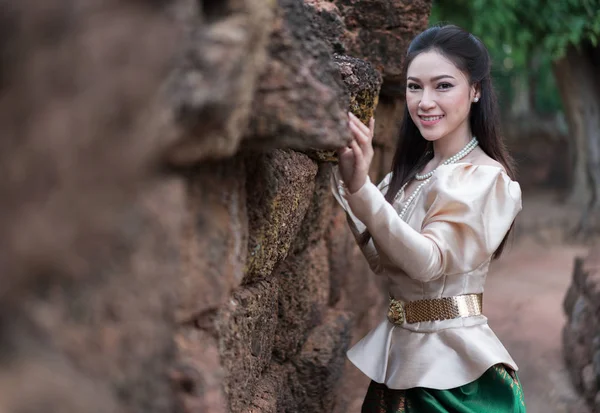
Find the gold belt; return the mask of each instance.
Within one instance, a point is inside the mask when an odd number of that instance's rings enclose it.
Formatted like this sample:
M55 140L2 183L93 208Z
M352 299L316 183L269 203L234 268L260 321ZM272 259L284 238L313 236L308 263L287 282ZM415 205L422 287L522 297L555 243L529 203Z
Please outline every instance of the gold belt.
M480 292L479 294L470 294L432 299L426 299L407 302L403 302L390 296L390 301L388 313L388 318L390 322L400 325L404 323L413 323L444 320L482 315L483 296Z

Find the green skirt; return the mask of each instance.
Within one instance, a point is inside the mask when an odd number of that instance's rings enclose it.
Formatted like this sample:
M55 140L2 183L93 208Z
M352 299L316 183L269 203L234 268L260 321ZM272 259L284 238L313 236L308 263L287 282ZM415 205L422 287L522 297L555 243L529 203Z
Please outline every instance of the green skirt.
M372 381L369 387L360 413L503 413L525 413L526 411L522 389L516 373L503 365L496 365L489 369L478 379L461 387L445 390L440 390L418 387L405 390L398 390L390 389L386 386Z

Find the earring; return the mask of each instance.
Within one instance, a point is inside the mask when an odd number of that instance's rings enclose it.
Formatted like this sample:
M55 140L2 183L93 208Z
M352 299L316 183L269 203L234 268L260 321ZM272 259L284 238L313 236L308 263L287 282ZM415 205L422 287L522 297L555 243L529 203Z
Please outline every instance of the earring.
M474 100L475 104L476 103L479 101L479 97L475 97Z

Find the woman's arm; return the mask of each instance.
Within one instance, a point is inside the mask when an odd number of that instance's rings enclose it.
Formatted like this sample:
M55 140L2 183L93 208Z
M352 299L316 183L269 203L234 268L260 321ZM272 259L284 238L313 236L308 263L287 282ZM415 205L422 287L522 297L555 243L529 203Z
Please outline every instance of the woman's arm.
M511 180L500 168L488 166L478 166L467 164L458 164L441 167L437 172L429 194L421 194L431 199L421 232L416 231L400 218L394 208L387 202L382 194L370 181L353 194L345 194L346 201L356 217L366 225L379 247L393 263L403 270L412 278L423 281L430 281L444 274L457 274L472 271L489 259L501 243L521 208L521 193L519 185Z

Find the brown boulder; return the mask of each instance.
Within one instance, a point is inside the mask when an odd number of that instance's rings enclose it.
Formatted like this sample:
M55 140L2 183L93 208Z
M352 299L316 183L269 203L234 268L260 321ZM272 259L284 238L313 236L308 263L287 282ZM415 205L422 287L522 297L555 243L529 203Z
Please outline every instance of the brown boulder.
M334 60L338 65L342 79L350 97L349 111L356 115L362 122L368 125L370 118L374 116L377 105L379 93L382 82L381 76L369 62L359 59L342 55L335 55Z
M226 373L224 384L231 412L242 412L247 406L264 369L269 365L274 344L277 321L278 285L276 280L259 282L247 287L242 287L234 293L232 298L221 310L216 321L222 365Z
M289 363L284 364L272 363L262 376L258 384L249 406L243 413L264 413L299 412L290 384L294 382L295 378L295 368Z
M279 0L276 19L269 43L269 56L265 71L262 73L253 103L253 111L246 144L250 146L304 149L314 148L323 149L334 149L343 145L350 140L347 117L348 100L337 66L332 60L328 46L315 32L314 27L311 23L311 10L300 0Z
M346 54L347 50L344 37L346 30L345 24L340 12L336 5L329 1L317 0L304 0L305 4L313 9L311 15L315 29L320 37L325 40L332 52L338 54Z
M314 189L314 179L317 172L317 166L310 158L298 152L287 150L273 150L273 151L247 159L247 188L249 227L248 260L244 283L250 283L254 280L269 277L276 265L286 257L299 229L310 204Z
M576 302L572 313L567 324L563 330L563 347L566 351L564 353L565 360L572 380L578 390L583 391L582 372L584 367L592 361L592 350L590 345L591 338L587 332L592 328L592 316L588 302L582 295Z
M180 182L170 181L158 171L163 150L171 138L162 132L164 112L156 102L163 81L169 72L179 30L158 2L81 0L69 1L2 1L2 19L0 125L0 198L3 202L0 217L0 312L11 319L0 322L0 353L9 357L0 361L0 411L127 412L168 411L174 409L172 389L166 373L175 357L173 341L172 297L179 274L179 243L184 191Z
M349 258L352 256L352 250L357 246L348 226L345 212L338 206L333 196L329 199L331 204L335 204L332 208L333 212L331 216L331 221L326 234L326 243L329 254L330 280L329 306L335 306L341 298L342 293L342 289L353 264Z
M580 257L576 257L574 261L574 267L573 271L572 282L569 287L563 301L563 309L566 315L570 318L573 313L574 307L581 294L582 288L584 288L586 274L583 270L584 259Z
M308 332L314 327L320 324L328 303L329 281L329 269L325 242L321 241L305 250L297 255L290 257L278 268L277 275L280 287L278 306L278 320L275 341L274 355L280 360L285 360L290 358L299 351L307 337Z
M23 290L31 292L56 280L77 279L92 274L91 267L109 257L108 247L121 235L120 217L143 190L168 139L161 134L162 113L155 104L161 84L169 69L179 30L154 2L83 0L67 2L55 0L2 2L2 44L0 116L0 198L3 204L0 219L0 273L7 282L0 283L0 300L21 299Z
M581 372L581 379L583 390L583 394L586 399L593 401L598 391L598 379L596 375L592 364L587 364L589 365L584 366Z
M311 202L295 240L292 249L294 254L298 254L308 247L315 244L322 239L330 223L333 210L331 200L330 180L331 168L327 163L318 163L318 171L315 180L315 185Z
M49 352L47 348L42 352L34 355L30 352L26 359L16 358L12 359L10 366L1 368L0 373L0 405L3 412L22 412L59 411L65 413L110 413L119 411L109 386L99 382L73 368L68 361L59 354Z
M176 317L179 322L188 322L194 320L201 313L221 307L232 291L240 285L245 271L248 237L248 220L246 208L246 185L243 160L239 156L232 160L206 163L190 172L188 178L188 214L184 229L182 279L179 289Z
M302 349L293 362L297 370L297 377L299 384L296 397L297 399L298 411L313 412L321 412L344 411L343 406L345 396L338 393L340 381L344 372L345 354L350 342L352 323L350 314L342 311L330 309L327 313L322 323L311 332Z
M227 413L227 405L222 386L224 376L219 353L217 340L206 332L184 326L175 337L178 353L178 362L170 369L169 373L182 413L200 413L204 412L219 413Z
M267 61L267 47L273 26L275 1L268 2L253 0L222 0L218 1L193 2L197 7L188 7L182 15L188 29L185 51L179 60L177 69L171 77L168 88L175 124L182 132L182 136L169 152L169 161L177 165L186 165L201 161L225 158L235 154L246 131L252 108L257 81Z
M47 343L47 357L52 358L52 352L58 352L65 362L85 377L93 378L99 388L110 388L109 399L117 406L115 411L140 412L155 412L173 408L173 395L167 372L175 360L176 353L173 338L176 329L172 312L172 300L176 284L165 280L177 281L179 274L179 255L181 219L184 207L184 188L180 180L171 180L156 186L130 207L116 223L122 228L118 242L107 246L110 259L102 262L91 261L95 264L91 272L81 274L82 280L75 284L55 284L43 295L28 298L28 315L35 326L45 333L36 337L51 337L51 344ZM29 350L25 342L18 350L25 356ZM65 395L74 393L73 388L64 388Z
M335 54L333 58L339 69L340 74L348 95L348 103L347 110L357 116L361 121L367 125L369 124L370 118L374 116L377 105L382 81L381 76L370 63L363 60L343 55ZM319 150L306 150L305 153L313 159L319 162L337 163L337 155L335 151Z
M412 38L426 28L432 2L428 0L402 0L398 1L390 0L332 0L339 10L346 26L346 32L344 36L344 43L350 55L366 59L370 62L383 74L384 82L382 93L393 96L404 96L404 82L402 74L406 52Z
M600 247L593 247L590 251L588 255L582 263L580 273L578 278L576 281L583 292L584 290L587 297L588 297L594 314L597 319L600 318Z

